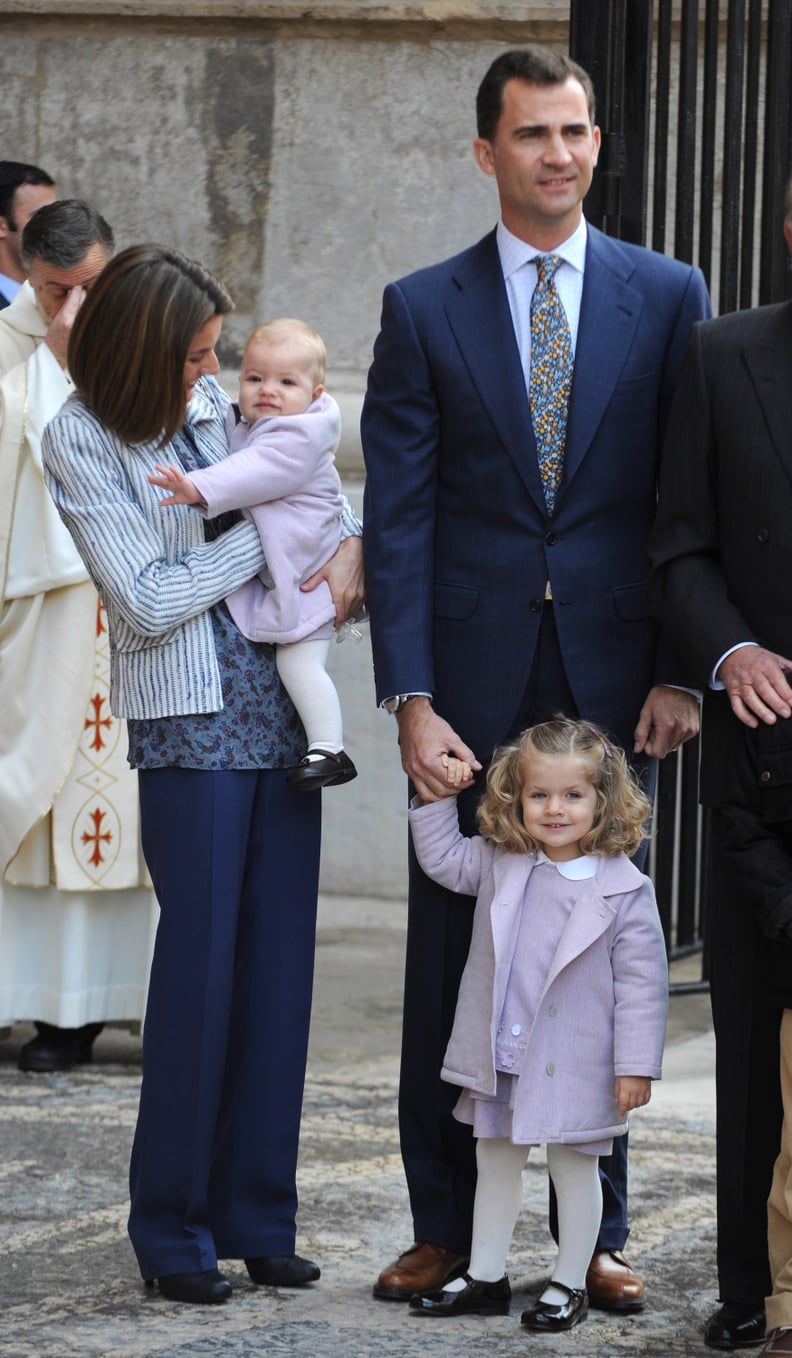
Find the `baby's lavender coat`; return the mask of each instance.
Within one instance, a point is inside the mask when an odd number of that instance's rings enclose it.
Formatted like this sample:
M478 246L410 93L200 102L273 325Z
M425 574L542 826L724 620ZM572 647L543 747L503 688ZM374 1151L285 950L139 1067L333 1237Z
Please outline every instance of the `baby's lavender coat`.
M255 577L229 596L226 601L234 621L245 636L258 642L289 643L305 638L333 619L336 611L326 581L313 591L302 593L299 585L325 564L338 548L341 530L340 482L333 462L340 435L340 412L334 399L325 392L299 415L264 417L251 426L234 424L233 407L229 412L230 455L212 467L188 473L207 503L207 517L214 517L230 509L240 508L258 527L267 565L262 579Z
M628 1123L620 1118L613 1091L616 1075L642 1075L660 1079L667 1012L667 969L665 949L652 884L625 856L600 858L596 877L580 882L580 892L565 927L536 1012L517 1086L513 1140L524 1144L594 1141L625 1132ZM470 951L462 980L452 1032L441 1075L449 1082L487 1094L495 1093L495 1034L503 1002L524 889L537 860L534 854L507 852L482 837L465 838L459 831L455 798L410 808L410 822L418 859L427 874L453 891L478 895Z

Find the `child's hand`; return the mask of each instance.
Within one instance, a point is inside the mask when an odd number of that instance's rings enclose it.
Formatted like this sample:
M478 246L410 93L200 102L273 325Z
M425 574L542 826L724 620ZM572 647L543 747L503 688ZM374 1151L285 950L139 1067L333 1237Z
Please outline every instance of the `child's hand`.
M193 483L179 468L172 466L165 468L156 463L156 469L159 475L149 474L148 479L152 485L161 487L171 492L169 496L160 500L161 505L183 504L191 505L204 503L200 493Z
M473 780L473 771L470 764L448 752L441 756L441 762L446 770L446 780L450 786L459 787L466 787Z
M615 1082L615 1095L618 1105L620 1118L624 1118L630 1110L646 1105L651 1099L651 1078L643 1076L618 1076Z

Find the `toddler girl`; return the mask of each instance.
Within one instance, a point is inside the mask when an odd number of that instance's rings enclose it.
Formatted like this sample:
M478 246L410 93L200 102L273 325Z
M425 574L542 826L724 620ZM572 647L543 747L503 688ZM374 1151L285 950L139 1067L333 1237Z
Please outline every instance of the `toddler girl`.
M425 873L453 891L477 895L472 939L441 1077L463 1088L454 1115L474 1128L478 1172L469 1273L440 1289L412 1297L411 1310L433 1316L509 1312L510 1288L504 1265L522 1199L522 1172L530 1146L544 1142L558 1204L558 1255L551 1281L521 1319L526 1328L548 1332L566 1330L586 1317L585 1275L598 1235L602 1205L597 1156L610 1153L613 1136L626 1132L628 1112L649 1102L652 1079L660 1077L667 1008L666 954L652 884L628 859L642 841L650 807L621 751L587 722L559 717L532 728L494 754L479 812L480 835L468 839L459 832L455 798L411 806L410 823L417 854ZM459 787L470 778L469 766L445 755L448 782Z

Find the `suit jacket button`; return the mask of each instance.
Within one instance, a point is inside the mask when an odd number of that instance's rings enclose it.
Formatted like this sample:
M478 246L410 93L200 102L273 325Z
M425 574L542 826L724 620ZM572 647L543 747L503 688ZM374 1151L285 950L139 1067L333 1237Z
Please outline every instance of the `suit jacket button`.
M529 608L533 613L537 613L541 612L542 608L542 601L537 599L532 599L529 604Z
M557 535L553 532L548 532L545 536L545 543L549 546L554 546L557 542Z
M769 539L769 531L765 528L761 528L757 533L757 541L761 543L766 543Z
M771 772L767 770L763 770L760 775L760 781L763 783L768 783L771 779Z

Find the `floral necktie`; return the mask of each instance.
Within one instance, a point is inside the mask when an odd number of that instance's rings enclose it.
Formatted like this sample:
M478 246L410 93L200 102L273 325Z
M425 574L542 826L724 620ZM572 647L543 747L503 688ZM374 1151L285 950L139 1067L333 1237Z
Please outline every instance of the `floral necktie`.
M552 514L563 474L567 413L573 367L571 335L565 311L556 288L555 274L564 261L557 255L535 256L538 279L530 306L531 348L529 395L533 428L537 446L539 467L548 514Z

